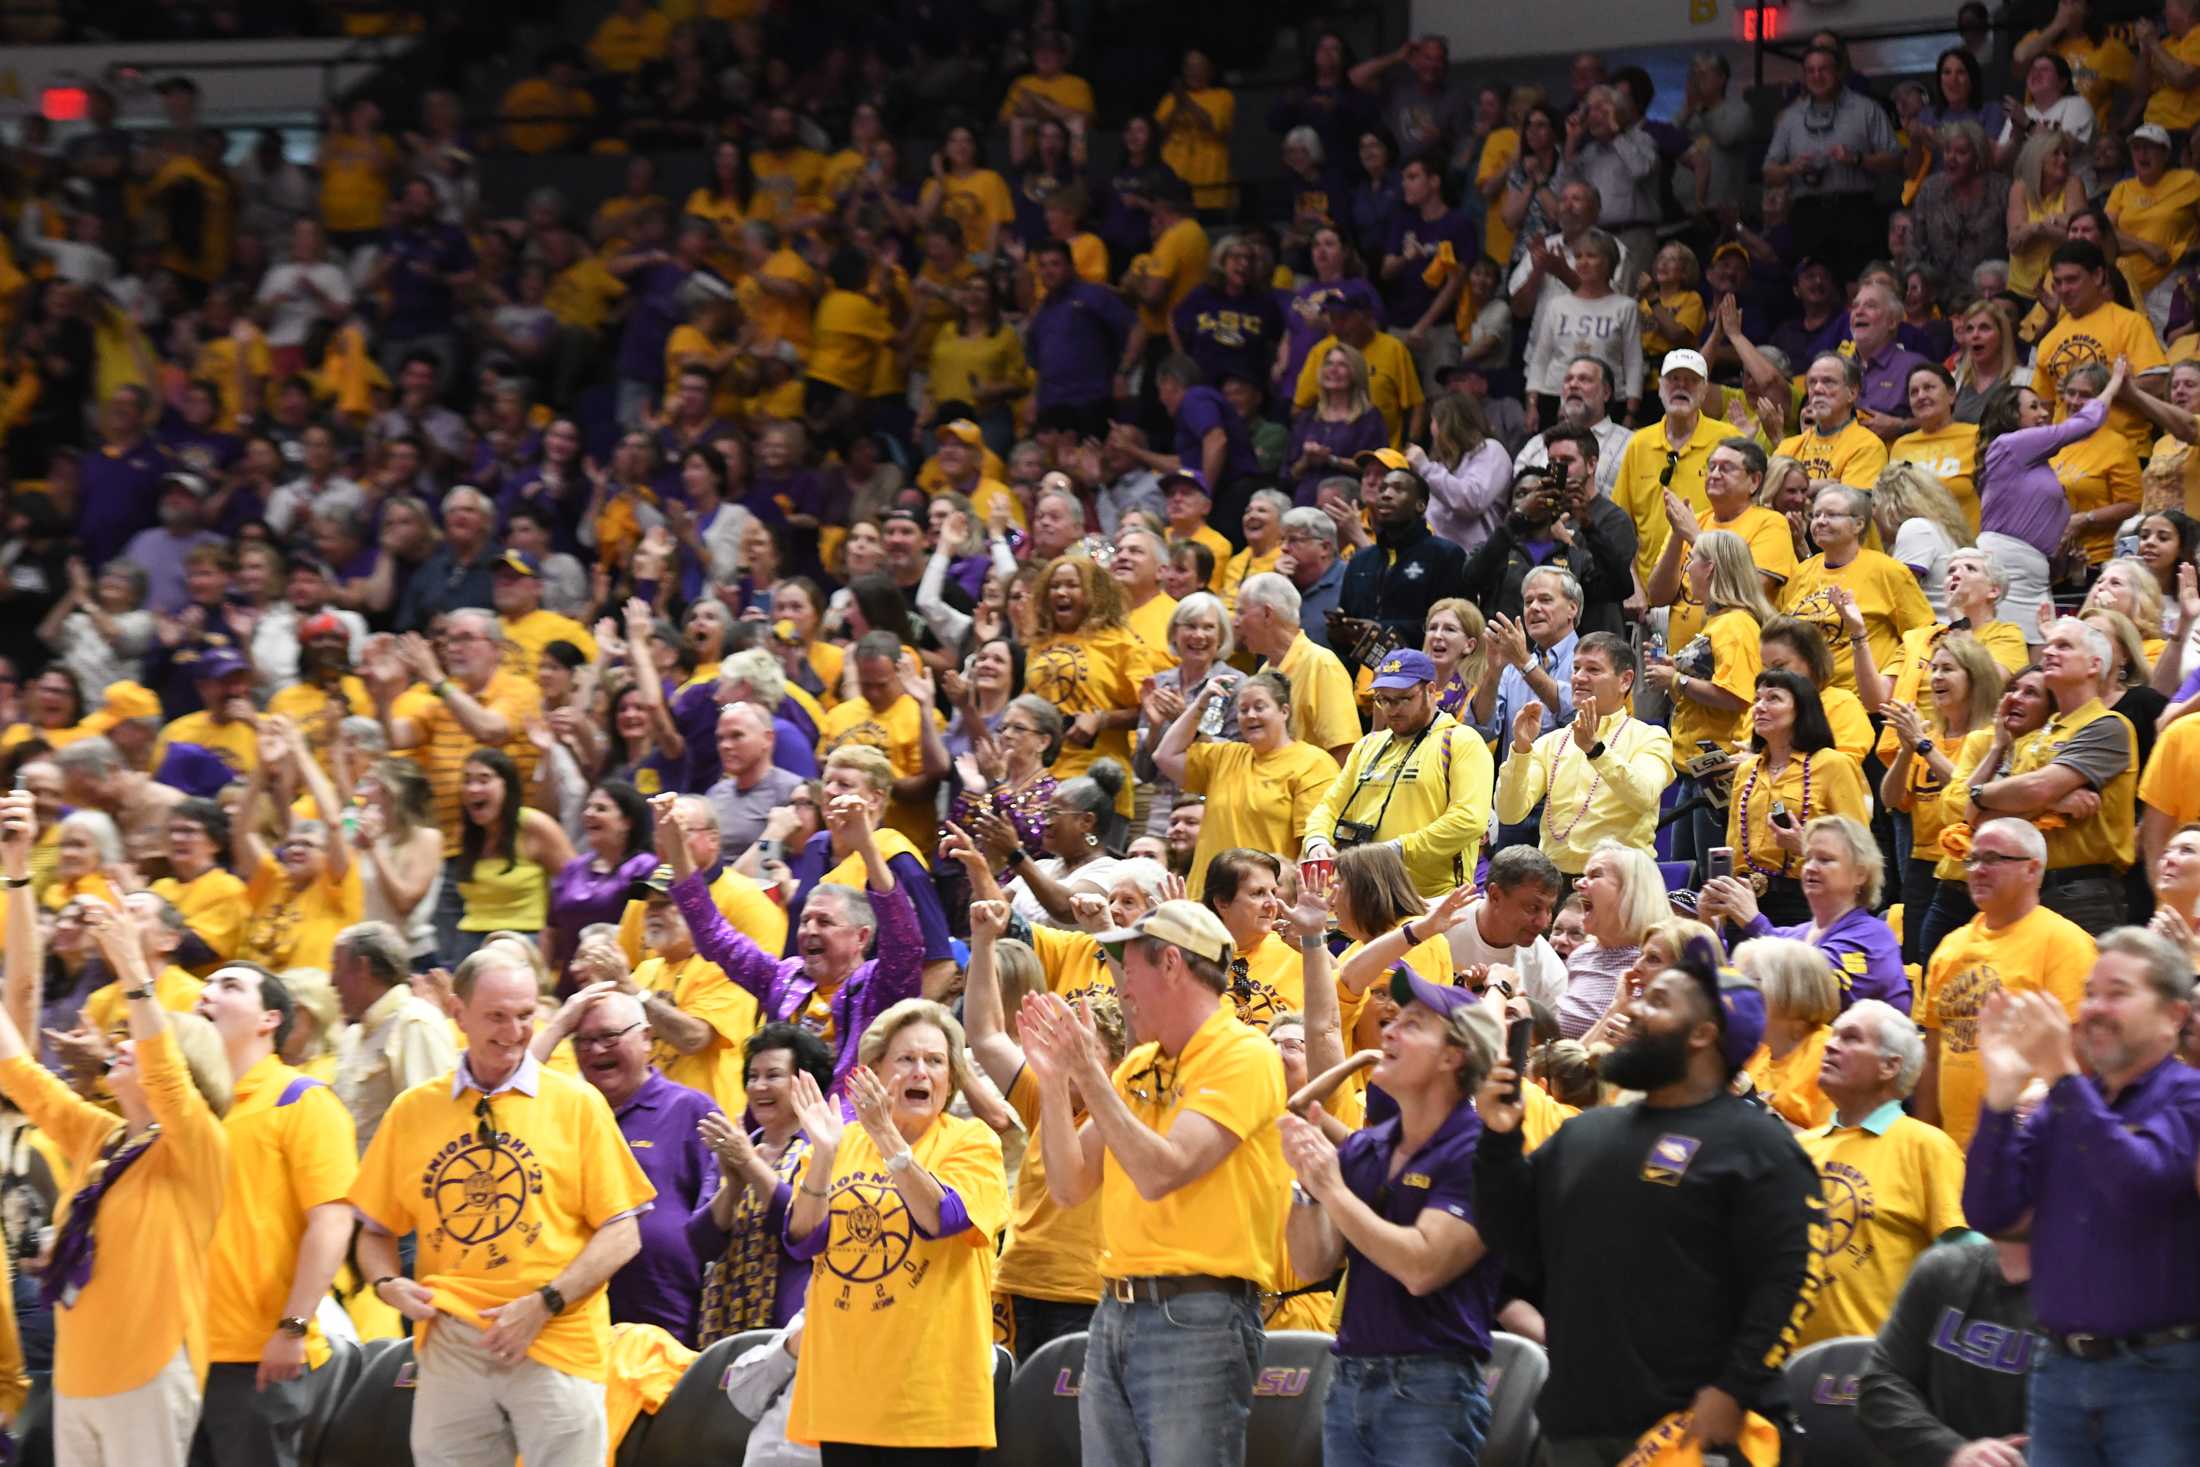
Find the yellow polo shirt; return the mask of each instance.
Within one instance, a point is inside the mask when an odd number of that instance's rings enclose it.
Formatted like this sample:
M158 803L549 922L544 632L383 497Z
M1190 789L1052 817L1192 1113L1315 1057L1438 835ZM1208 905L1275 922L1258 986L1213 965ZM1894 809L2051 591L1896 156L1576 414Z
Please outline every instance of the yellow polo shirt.
M2084 728L2100 720L2113 719L2120 728L2128 754L2124 770L2098 789L2100 808L2094 817L2053 828L2043 823L2048 870L2102 864L2126 871L2134 861L2135 799L2138 777L2136 736L2128 721L2095 698L2070 714L2055 714L2044 727L2018 741L2011 755L2010 771L2013 775L2033 772L2054 763L2063 745Z
M1938 1088L1943 1128L1959 1147L1967 1147L1976 1128L1985 1078L1978 1053L1977 1020L1986 1000L1996 990L2044 992L2059 1001L2074 1021L2097 950L2094 939L2070 920L2040 905L2003 929L1989 929L1983 916L1976 916L1942 940L1929 962L1916 1013L1918 1026L1939 1038Z
M1944 1232L1965 1227L1961 1204L1964 1155L1945 1131L1903 1114L1899 1102L1890 1102L1851 1128L1832 1120L1798 1138L1820 1175L1824 1205L1824 1246L1817 1251L1822 1278L1817 1300L1795 1341L1797 1347L1832 1338L1875 1334L1891 1313L1897 1295L1913 1264Z
M1564 872L1579 876L1595 846L1608 839L1646 850L1655 838L1660 796L1673 777L1673 742L1667 730L1621 711L1606 715L1597 729L1602 751L1592 760L1577 746L1570 724L1541 736L1526 754L1512 750L1507 731L1508 756L1500 769L1495 795L1498 818L1505 823L1523 822L1541 801L1540 847Z
M234 956L242 940L243 931L251 912L251 902L245 882L227 870L216 865L186 884L170 876L152 882L151 891L176 906L190 929L222 961Z
M1274 571L1281 554L1281 544L1264 553L1256 553L1251 546L1235 552L1221 568L1221 594L1226 606L1234 612L1237 604L1238 593L1246 579L1254 575Z
M1181 1112L1201 1114L1240 1141L1211 1171L1155 1202L1142 1199L1112 1151L1105 1152L1101 1190L1099 1271L1103 1278L1198 1275L1266 1282L1272 1267L1273 1238L1280 1236L1289 1182L1276 1176L1267 1154L1273 1148L1270 1133L1286 1098L1281 1060L1267 1036L1239 1021L1231 1004L1218 1000L1216 1009L1172 1060L1152 1041L1134 1048L1114 1071L1114 1087L1140 1122L1166 1137Z
M1773 841L1769 824L1772 805L1778 800L1801 825L1821 815L1843 814L1869 825L1870 797L1857 759L1837 749L1823 749L1807 756L1793 755L1776 778L1761 777L1761 754L1746 754L1734 771L1725 842L1735 850L1738 876L1746 867L1767 875L1799 876L1801 862L1784 851ZM1810 788L1805 799L1806 774Z
M1352 679L1336 656L1301 632L1275 667L1291 686L1290 732L1293 738L1325 751L1355 744L1362 733Z
M995 1283L1000 1295L1078 1303L1096 1301L1099 1294L1099 1193L1092 1194L1074 1208L1063 1208L1046 1187L1043 1148L1039 1143L1039 1087L1028 1066L1018 1071L1005 1097L1017 1113L1033 1143L1026 1145L1013 1190L1009 1228Z
M1854 488L1870 489L1889 460L1889 451L1880 438L1852 417L1838 432L1824 437L1814 429L1782 440L1775 452L1798 459L1812 480L1832 479Z
M1637 528L1636 572L1646 584L1661 555L1670 532L1662 495L1668 487L1696 513L1700 524L1713 519L1705 484L1709 453L1736 433L1729 423L1701 414L1689 438L1673 460L1669 484L1665 482L1669 454L1674 452L1662 419L1634 432L1623 449L1618 473L1610 491L1613 502L1629 513Z
M360 1164L350 1201L371 1223L396 1236L417 1231L420 1247L414 1276L432 1291L438 1310L485 1329L480 1311L531 1294L563 1272L596 1232L656 1198L600 1092L586 1083L527 1060L487 1102L493 1143L485 1146L478 1135L489 1119L476 1112L484 1097L465 1067L407 1090L392 1104ZM547 1322L528 1350L529 1358L560 1372L600 1383L605 1377L610 1332L606 1291L599 1287ZM415 1325L416 1347L432 1326Z
M225 1363L257 1362L284 1312L311 1208L345 1201L358 1171L353 1120L332 1089L269 1055L259 1060L236 1081L232 1106L222 1120L230 1155L222 1208L209 1256L208 1341L210 1361ZM316 1321L308 1319L308 1363L317 1368L330 1353Z

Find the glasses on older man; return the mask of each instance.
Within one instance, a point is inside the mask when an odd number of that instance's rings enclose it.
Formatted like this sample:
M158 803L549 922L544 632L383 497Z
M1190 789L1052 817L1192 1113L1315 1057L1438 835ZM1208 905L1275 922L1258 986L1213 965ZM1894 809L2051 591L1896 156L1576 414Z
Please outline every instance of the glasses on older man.
M642 1022L638 1022L610 1031L577 1032L572 1035L572 1043L576 1050L606 1048L613 1046L627 1035L644 1026Z

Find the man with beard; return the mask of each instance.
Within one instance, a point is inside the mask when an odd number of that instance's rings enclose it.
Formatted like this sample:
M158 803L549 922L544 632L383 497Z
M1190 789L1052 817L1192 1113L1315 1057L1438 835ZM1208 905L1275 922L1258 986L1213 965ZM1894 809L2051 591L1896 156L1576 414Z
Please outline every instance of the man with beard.
M122 558L144 572L146 578L145 607L161 616L173 616L190 603L184 580L184 556L197 546L224 544L223 538L205 527L203 506L210 489L206 480L196 473L174 472L161 479L157 504L160 524L130 537Z
M2200 1272L2191 1245L2200 1232L2200 1199L2193 1182L2200 1148L2200 1074L2178 1060L2178 1040L2190 1014L2194 967L2186 948L2148 930L2126 927L2104 934L2074 1029L2061 1006L2044 994L1996 993L1981 1013L1980 1052L1986 1079L1983 1114L1970 1153L1962 1207L1973 1225L1993 1235L2012 1228L2031 1213L2032 1301L2049 1348L2034 1368L2028 1420L2032 1461L2059 1464L2180 1464L2200 1460ZM2016 1107L2035 1078L2047 1083L2047 1097L2020 1122Z
M1516 456L1515 473L1544 465L1549 459L1548 444L1553 434L1564 428L1583 429L1595 436L1596 490L1601 496L1610 497L1632 429L1610 418L1608 411L1614 388L1610 367L1597 357L1584 355L1574 357L1567 365L1561 381L1559 395L1562 424L1554 424L1528 441Z
M1465 569L1465 552L1457 545L1434 535L1427 525L1429 490L1424 480L1393 452L1367 501L1374 519L1375 543L1356 552L1347 567L1337 610L1329 624L1329 644L1351 671L1365 661L1379 661L1381 645L1418 647L1429 607L1438 599L1456 593Z
M1516 620L1522 615L1524 578L1538 567L1553 566L1567 570L1584 586L1583 631L1602 630L1618 633L1622 627L1621 607L1630 591L1636 532L1631 518L1593 488L1595 438L1585 430L1566 428L1549 435L1557 459L1543 467L1517 473L1509 514L1466 562L1463 596L1481 608ZM1592 583L1617 594L1589 595Z
M1645 583L1656 565L1670 531L1663 496L1669 490L1703 519L1712 512L1706 489L1706 471L1710 453L1733 434L1730 426L1701 412L1708 389L1708 368L1700 352L1684 348L1665 355L1658 388L1665 413L1661 420L1633 433L1624 451L1611 497L1635 522L1638 539L1635 561L1635 577Z
M1697 940L1678 964L1654 975L1623 1007L1624 1037L1602 1063L1602 1079L1645 1097L1631 1105L1599 1107L1573 1118L1532 1154L1524 1154L1516 1073L1501 1061L1476 1098L1485 1133L1476 1157L1475 1190L1484 1234L1512 1267L1543 1280L1551 1372L1536 1405L1555 1467L1613 1467L1646 1436L1728 1450L1773 1428L1745 1416L1772 1385L1814 1296L1813 1238L1821 1208L1817 1175L1778 1119L1728 1088L1762 1038L1766 1008L1758 990Z

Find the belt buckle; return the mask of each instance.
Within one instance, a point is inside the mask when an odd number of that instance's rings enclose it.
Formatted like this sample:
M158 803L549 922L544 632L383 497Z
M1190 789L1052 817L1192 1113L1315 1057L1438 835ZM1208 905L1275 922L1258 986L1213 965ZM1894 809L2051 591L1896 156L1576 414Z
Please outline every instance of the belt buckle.
M2082 1359L2094 1358L2097 1347L2106 1341L2104 1337L2090 1332L2078 1332L2065 1336L2064 1344L2069 1353Z
M1117 1303L1128 1306L1137 1303L1135 1284L1133 1280L1126 1278L1106 1281L1112 1296Z

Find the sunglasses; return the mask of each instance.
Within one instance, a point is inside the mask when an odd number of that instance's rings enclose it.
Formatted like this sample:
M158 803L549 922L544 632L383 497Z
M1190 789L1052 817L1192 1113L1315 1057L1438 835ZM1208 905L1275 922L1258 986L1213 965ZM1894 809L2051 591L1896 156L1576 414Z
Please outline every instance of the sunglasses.
M497 1149L497 1138L499 1134L494 1115L487 1097L483 1096L477 1102L474 1112L477 1121L476 1138L483 1147L493 1150Z

